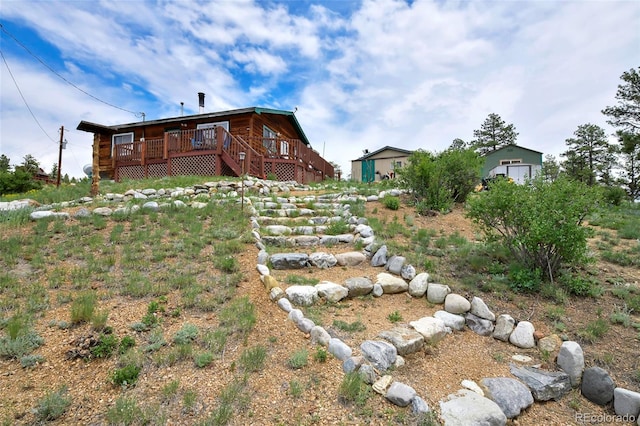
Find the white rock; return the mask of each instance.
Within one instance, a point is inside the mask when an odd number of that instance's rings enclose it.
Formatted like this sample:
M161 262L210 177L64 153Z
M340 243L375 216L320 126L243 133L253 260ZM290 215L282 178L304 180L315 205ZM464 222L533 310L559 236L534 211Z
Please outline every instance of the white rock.
M533 324L527 321L520 321L514 330L509 337L509 342L514 345L518 347L526 349L535 347L535 340L533 335L535 331Z

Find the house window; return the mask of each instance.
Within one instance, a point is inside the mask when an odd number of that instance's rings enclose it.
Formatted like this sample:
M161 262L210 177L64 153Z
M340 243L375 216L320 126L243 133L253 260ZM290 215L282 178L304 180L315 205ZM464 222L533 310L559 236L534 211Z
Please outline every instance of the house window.
M266 149L269 155L277 155L276 139L277 135L275 131L272 130L266 126L263 126L263 145Z
M394 167L397 169L402 167L402 163L401 161L397 161L397 163L396 161Z
M131 152L133 149L134 132L127 132L129 133L114 134L112 137L112 157L116 149L116 146L120 145L131 144L131 146L127 148Z
M500 165L518 164L522 163L522 160L520 159L506 159L504 160L500 160Z
M195 139L194 143L194 147L207 148L211 148L214 146L215 136L215 128L220 127L225 129L228 134L229 130L229 121L222 121L220 122L200 123L195 126L197 130ZM227 144L225 139L225 146ZM228 146L224 147L228 149Z

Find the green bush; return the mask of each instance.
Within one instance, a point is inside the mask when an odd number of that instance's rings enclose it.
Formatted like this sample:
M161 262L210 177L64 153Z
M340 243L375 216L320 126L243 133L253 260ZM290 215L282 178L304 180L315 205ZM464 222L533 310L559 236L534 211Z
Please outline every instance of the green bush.
M194 362L197 368L203 368L209 365L213 360L214 356L212 352L208 351L204 351L199 353L194 356Z
M308 351L305 349L300 349L291 356L288 361L288 366L293 369L300 369L306 366L308 361Z
M118 346L118 339L112 334L104 335L106 334L101 334L98 341L97 345L91 348L91 355L96 358L109 358L115 351Z
M134 385L138 378L141 369L142 368L134 364L129 364L117 369L112 373L111 378L112 383L122 386Z
M517 263L515 263L510 266L508 275L509 279L509 287L516 292L536 293L541 289L542 275L540 269L529 269Z
M37 419L41 421L51 421L60 418L71 404L71 399L67 394L67 386L62 386L56 391L48 392L43 399L39 401L38 405L34 410Z
M388 209L393 210L398 210L400 205L400 202L398 197L391 196L389 195L385 195L382 199L381 201L384 206Z
M197 326L190 324L184 324L176 333L173 340L175 344L182 345L187 344L193 342L196 338L199 332Z
M467 216L483 230L487 240L500 242L508 248L514 260L532 270L538 269L548 278L553 278L564 263L587 262L587 237L590 231L582 223L587 215L598 203L599 197L597 192L583 184L560 178L550 183L538 178L525 185L517 185L505 180L498 180L493 183L490 190L469 198L467 205Z
M96 296L94 292L87 292L80 294L77 298L73 300L71 307L71 324L78 324L84 322L88 322L92 320L96 304Z
M616 186L609 186L603 188L603 198L606 203L610 205L617 206L621 206L622 202L628 199L628 195L624 189L620 187Z

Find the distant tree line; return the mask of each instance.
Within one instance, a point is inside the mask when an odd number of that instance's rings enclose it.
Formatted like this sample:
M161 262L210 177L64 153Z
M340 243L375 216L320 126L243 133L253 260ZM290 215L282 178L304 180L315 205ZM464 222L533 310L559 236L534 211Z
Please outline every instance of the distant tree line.
M29 154L25 156L20 164L12 166L10 158L4 154L0 154L0 196L10 194L15 194L27 192L36 189L41 189L44 183L42 179L41 170L41 165L35 157ZM57 180L57 164L53 164L52 171L48 175L51 181ZM60 180L65 183L70 183L69 177L66 173Z

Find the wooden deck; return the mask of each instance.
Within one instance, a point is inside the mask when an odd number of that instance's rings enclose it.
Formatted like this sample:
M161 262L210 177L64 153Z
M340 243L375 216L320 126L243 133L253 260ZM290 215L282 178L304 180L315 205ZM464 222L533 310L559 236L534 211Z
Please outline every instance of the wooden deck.
M112 157L116 180L152 178L177 175L239 176L246 174L260 178L275 177L282 181L294 180L300 183L318 182L334 176L333 166L324 160L319 154L299 140L286 140L279 138L251 138L240 135L232 135L220 127L207 129L187 130L166 132L162 138L140 140L130 143L115 145ZM239 159L244 152L244 160Z

